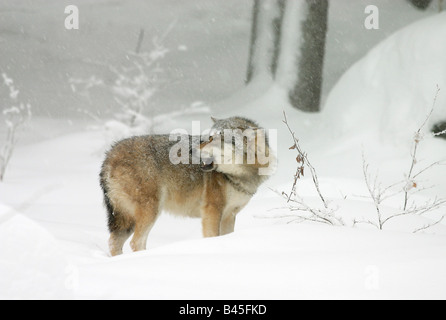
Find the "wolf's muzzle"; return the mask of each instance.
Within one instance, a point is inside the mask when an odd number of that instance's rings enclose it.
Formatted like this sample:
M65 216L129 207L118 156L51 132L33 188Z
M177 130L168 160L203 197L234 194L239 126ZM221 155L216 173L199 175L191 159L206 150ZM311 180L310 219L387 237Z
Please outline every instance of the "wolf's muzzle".
M201 170L206 171L204 172L209 172L214 170L215 169L214 164L214 159L212 158L202 158L200 164Z

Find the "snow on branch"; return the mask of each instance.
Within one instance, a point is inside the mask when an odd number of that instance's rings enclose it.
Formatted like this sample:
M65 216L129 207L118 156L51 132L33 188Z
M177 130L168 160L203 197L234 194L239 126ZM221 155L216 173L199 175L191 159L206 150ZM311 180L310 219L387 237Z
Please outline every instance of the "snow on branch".
M18 98L20 91L15 88L13 79L9 78L6 73L2 73L3 84L8 88L11 105L3 108L2 113L6 127L6 138L3 146L0 152L0 181L3 181L5 173L14 150L17 140L16 135L17 129L26 123L31 117L31 104L21 102Z
M112 112L112 119L101 119L99 115L95 114L89 110L77 109L82 113L103 124L107 137L107 142L117 140L134 135L153 133L157 127L185 114L210 113L209 108L200 104L193 104L189 107L170 112L158 113L153 102L154 97L167 85L172 83L172 79L168 78L166 71L161 63L170 51L164 44L166 38L178 21L174 20L162 34L151 39L151 48L147 51L142 50L145 32L142 28L139 34L135 51L126 52L123 63L119 65L96 61L87 60L88 62L106 69L110 74L109 79L103 79L94 75L84 79L80 78L70 78L71 89L91 101L90 96L94 88L100 88L108 94L113 102L119 108Z
M432 197L422 201L418 199L414 201L414 195L431 187L424 186L420 177L436 166L446 165L446 160L439 160L423 166L421 161L418 161L420 149L419 147L425 138L423 130L433 113L440 89L437 88L432 108L428 114L414 134L410 154L410 166L402 174L405 178L388 185L383 185L379 178L378 170L373 170L367 160L365 151L362 149L362 172L368 193L366 197L371 199L373 203L375 214L367 218L353 218L353 226L360 224L369 224L380 230L390 221L398 217L419 216L424 216L446 206L446 198ZM292 144L289 150L295 151L296 169L292 181L291 189L287 192L272 190L285 200L288 212L275 215L274 218L291 218L291 222L311 221L340 226L346 225L343 219L335 213L341 208L332 206L331 202L327 201L321 190L316 170L310 161L308 155L302 148L298 139L290 126L285 111L283 123L284 123L292 139ZM310 172L312 180L320 205L314 205L314 198L310 204L298 194L297 188L299 181L308 171ZM413 230L414 233L421 232L441 223L444 219L444 214ZM385 207L385 202L391 198L401 205L397 208L393 205Z
M410 166L408 170L404 175L405 179L383 188L378 181L378 173L373 178L370 172L369 167L363 150L362 158L363 160L363 173L365 181L370 197L375 205L377 221L375 222L368 220L355 220L353 224L362 223L369 223L381 230L385 223L397 217L412 215L424 215L446 205L446 199L442 199L437 197L428 200L421 205L417 205L414 201L410 201L412 195L427 188L421 186L418 180L419 176L436 166L441 165L446 165L446 161L436 161L426 166L419 168L418 153L420 143L424 140L423 129L433 113L440 89L437 85L437 88L432 107L430 111L414 135L411 150ZM401 209L396 211L384 218L382 208L383 201L389 198L398 195L402 196L403 200L401 205ZM436 225L442 221L444 217L443 215L440 219L415 230L412 232L418 232L429 228Z

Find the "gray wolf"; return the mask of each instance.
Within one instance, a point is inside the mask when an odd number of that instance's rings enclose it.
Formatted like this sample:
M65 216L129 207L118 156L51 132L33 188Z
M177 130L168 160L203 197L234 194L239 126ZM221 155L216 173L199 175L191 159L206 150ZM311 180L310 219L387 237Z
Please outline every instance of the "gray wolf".
M260 127L253 121L239 116L221 120L215 119L209 135L205 140L195 136L187 136L191 142L195 142L196 148L190 147L187 151L191 158L199 154L202 160L173 164L171 150L178 142L169 140L169 135L149 135L132 137L116 143L107 153L100 172L100 183L104 196L104 202L108 215L108 227L110 232L109 247L112 256L121 254L124 243L133 234L130 244L133 251L145 250L148 235L161 211L166 211L173 214L191 217L201 217L203 236L208 237L223 235L233 232L237 213L245 206L268 176L258 174L258 170L270 165L276 160L270 153L267 139L263 150L269 157L268 163L260 161L255 147L249 147L247 138L233 139L229 142L218 138L223 137L228 130L252 130L259 133ZM236 141L241 142L245 149L242 154L242 161L228 161L227 156L236 157L237 147L231 152L216 152L226 144L236 145ZM254 148L254 155L252 161L248 161L248 152ZM219 160L218 157L227 157Z

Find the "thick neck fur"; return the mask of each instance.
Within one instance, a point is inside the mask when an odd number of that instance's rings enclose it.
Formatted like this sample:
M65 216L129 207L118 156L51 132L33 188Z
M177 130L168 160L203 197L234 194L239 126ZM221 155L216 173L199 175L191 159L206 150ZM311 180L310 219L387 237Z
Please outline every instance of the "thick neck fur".
M233 171L231 172L227 172L218 170L224 175L226 179L236 190L244 193L248 195L254 195L258 188L269 176L263 176L258 174L258 169L253 170L250 167L248 170L244 170L244 174L236 174L238 173Z

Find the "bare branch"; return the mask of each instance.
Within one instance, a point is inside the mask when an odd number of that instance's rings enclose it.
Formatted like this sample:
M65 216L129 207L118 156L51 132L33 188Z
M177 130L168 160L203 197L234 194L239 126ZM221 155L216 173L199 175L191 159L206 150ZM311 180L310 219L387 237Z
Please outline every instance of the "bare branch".
M358 224L368 224L372 225L377 228L379 229L379 225L374 222L370 220L360 220L354 219L353 222L353 227L354 227Z
M296 159L297 165L295 173L293 177L293 183L291 189L288 193L284 192L280 192L273 190L275 192L286 200L290 212L302 212L302 214L294 214L289 216L295 218L293 221L299 220L300 221L310 221L319 222L331 225L345 225L341 218L335 216L334 213L338 208L330 208L320 189L317 174L315 169L312 165L308 158L308 156L302 149L297 138L296 137L294 132L289 125L287 117L285 112L283 112L284 118L283 122L286 126L293 140L293 145L288 149L292 150L296 150L297 154ZM318 195L323 205L323 209L316 208L308 205L302 198L298 196L296 189L298 180L303 177L305 168L308 168L312 176L312 180Z
M0 153L0 182L3 181L6 170L12 156L17 141L16 136L17 130L31 118L31 105L28 103L19 102L19 90L16 89L14 85L14 81L4 73L2 73L3 83L9 88L9 97L11 101L11 107L4 107L2 112L4 116L4 121L7 129L6 132L6 141Z
M414 174L413 179L414 179L418 176L420 175L427 170L437 165L446 165L445 161L444 160L442 161L437 161L431 164L418 172L419 173Z
M288 123L287 118L285 111L283 111L284 119L283 121L290 133L292 137L294 144L290 149L297 149L298 155L302 161L302 166L307 165L310 170L315 187L320 198L325 208L328 208L328 205L320 190L316 170L311 164L306 153L302 151L298 140L295 136L295 134L290 127ZM299 171L301 167L298 167L293 184L293 188L292 190L295 195L295 188L297 181L300 177L303 171Z
M421 188L417 185L415 186L411 185L416 183L412 181L416 175L412 176L410 181L402 182L401 181L393 184L385 188L381 188L379 183L377 183L377 175L376 175L372 185L369 169L369 165L366 161L364 151L362 152L363 164L363 172L364 178L370 197L373 201L377 215L378 221L375 223L369 220L365 221L363 220L355 220L353 225L360 223L367 223L373 225L379 229L383 229L383 226L389 221L398 217L410 215L421 215L434 210L446 204L446 199L440 199L436 198L428 201L422 205L418 206L413 204L409 207L409 192L412 188L416 188L418 192L427 188ZM404 205L402 211L394 213L387 217L383 217L381 209L381 205L384 200L402 193L404 193ZM403 183L407 184L400 190L390 193L389 191ZM440 162L436 162L417 173L418 175L430 168L439 163Z
M430 112L429 112L424 121L421 125L417 131L419 134L428 121L433 113L437 100L440 90L440 89L437 83L436 87L436 91L433 102Z
M442 222L445 216L442 216L440 219L432 223L428 224L425 225L421 227L414 230L413 233L417 233L417 232L425 230L438 224Z
M409 197L409 191L414 182L414 178L435 164L429 166L416 174L415 176L412 176L414 168L417 162L417 155L418 147L419 143L424 139L421 132L433 113L439 93L440 89L438 84L432 106L430 111L421 125L415 133L414 138L414 142L411 154L412 158L410 168L407 177L407 183L404 189L404 199L403 210L406 210L407 204Z
M381 230L383 225L380 207L380 206L382 199L382 192L378 190L376 186L377 174L375 177L373 188L370 182L370 178L368 170L369 166L367 162L366 161L364 151L362 151L363 167L363 174L368 191L370 196L373 201L377 214L378 219L378 223L376 226Z

